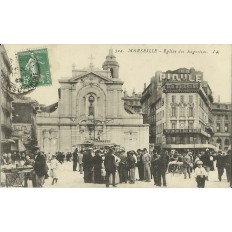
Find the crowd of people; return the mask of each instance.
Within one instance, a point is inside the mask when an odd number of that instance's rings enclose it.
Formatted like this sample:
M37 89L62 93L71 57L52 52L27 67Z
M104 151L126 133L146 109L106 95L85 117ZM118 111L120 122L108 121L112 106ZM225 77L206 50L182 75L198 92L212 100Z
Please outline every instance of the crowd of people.
M159 151L155 150L153 152L149 153L146 148L135 151L130 151L126 152L124 148L118 149L114 147L105 147L100 149L86 148L80 150L76 149L73 154L73 171L76 171L78 164L80 173L84 172L84 183L105 183L107 188L111 183L115 188L118 183L128 183L133 184L137 181L143 181L150 182L153 178L154 185L167 187L166 174L168 173L177 174L183 174L184 178L192 178L192 173L197 183L197 187L201 188L205 187L205 181L208 181L210 177L210 172L217 168L218 174L218 180L222 182L222 176L225 170L228 183L231 182L231 149L227 152L212 152L207 149L197 154L189 150L182 151L182 152L163 150Z
M65 162L73 162L72 169L81 173L79 174L84 174L83 178L85 183L105 184L107 188L111 185L114 187L121 183L125 183L134 184L139 181L151 182L153 178L154 185L167 187L166 175L167 173L183 175L185 179L195 177L197 187L201 188L205 187L205 181L209 181L210 177L210 171L217 169L218 175L218 180L222 181L223 174L226 173L227 181L231 183L231 149L227 152L213 152L208 149L197 154L190 150L186 150L179 152L174 150L170 151L166 150L154 150L149 153L146 148L142 149L127 151L123 148L112 146L98 148L88 147L84 147L80 149L76 148L73 153L69 152L58 152L52 155L50 153L46 154L37 148L32 152L22 153L16 152L12 153L4 153L1 157L1 165L16 165L16 167L25 167L29 166L33 167L33 175L29 177L25 180L25 188L27 185L27 179L32 178L33 187L42 187L46 178L51 177L53 186L58 180L58 174L57 170L59 165Z

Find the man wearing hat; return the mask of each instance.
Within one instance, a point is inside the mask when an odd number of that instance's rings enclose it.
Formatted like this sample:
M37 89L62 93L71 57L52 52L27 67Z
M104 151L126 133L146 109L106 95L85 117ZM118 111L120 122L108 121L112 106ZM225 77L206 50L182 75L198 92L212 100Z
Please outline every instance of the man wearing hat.
M73 153L73 171L77 171L78 156L78 149L76 148Z
M84 178L84 182L87 183L92 183L93 181L92 175L93 173L93 163L92 148L89 148L84 152L82 162L83 162Z
M191 170L190 170L192 166L192 163L191 152L188 152L185 156L184 154L183 161L183 165L184 179L188 178L187 177L187 172L190 179L191 177Z
M144 148L143 151L143 159L142 159L144 167L144 178L146 182L151 182L151 174L150 170L151 162L151 157L146 148Z
M222 151L218 151L218 154L216 158L216 165L218 172L218 178L220 182L222 180L222 176L224 172L225 165L224 161L224 157L222 155Z
M120 183L124 182L127 183L128 176L127 163L127 156L124 149L123 150L122 148L119 156L120 160L119 167L119 173Z
M40 150L39 147L36 147L35 150L35 154L36 156L34 166L34 171L36 175L36 187L43 187L45 176L47 174L47 170L46 160L44 156Z
M139 175L139 179L140 181L144 180L144 170L143 157L143 153L141 149L138 149L137 152L137 164Z
M116 167L115 156L113 154L113 150L110 148L108 152L105 157L104 163L106 174L106 187L109 187L109 178L112 173L112 184L114 187L118 187L115 184L115 179Z
M211 165L210 154L210 152L208 148L203 153L201 157L202 158L200 158L203 163L203 165L207 173L207 175L206 180L210 180L208 179Z
M225 155L224 157L225 167L227 179L228 182L232 181L231 180L231 150L228 150Z
M197 164L197 166L195 170L195 176L197 184L197 187L200 188L204 188L205 186L205 180L207 176L207 173L204 167L202 167L203 163L200 159L196 164Z

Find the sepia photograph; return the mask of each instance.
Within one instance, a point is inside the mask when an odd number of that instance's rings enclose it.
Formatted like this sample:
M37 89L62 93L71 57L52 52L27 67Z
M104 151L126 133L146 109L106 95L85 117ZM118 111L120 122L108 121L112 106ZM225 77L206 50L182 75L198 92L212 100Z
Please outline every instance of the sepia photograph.
M0 183L2 188L163 188L232 188L231 127L231 45L168 45L142 44L124 45L120 44L66 45L20 45L6 44L0 46L1 82L1 130Z

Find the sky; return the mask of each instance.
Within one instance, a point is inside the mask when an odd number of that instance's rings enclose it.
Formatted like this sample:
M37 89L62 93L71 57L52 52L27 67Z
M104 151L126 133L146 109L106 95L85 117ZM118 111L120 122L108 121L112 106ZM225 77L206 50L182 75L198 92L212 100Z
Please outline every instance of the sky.
M6 50L9 57L13 61L12 66L18 66L17 59L15 55L17 52L32 49L47 48L49 60L52 82L52 86L39 87L31 93L27 95L36 100L41 104L49 105L58 101L58 97L59 79L68 79L72 77L72 66L74 63L77 70L89 66L90 62L89 56L94 56L93 62L94 66L102 69L102 65L108 53L110 48L112 48L119 64L119 78L124 82L123 89L126 89L130 95L134 88L136 92L142 92L144 87L144 83L149 84L152 76L154 76L156 71L160 71L164 72L168 70L175 70L179 68L194 68L199 71L203 71L203 79L208 82L212 90L215 101L218 101L218 95L221 102L231 102L231 49L230 45L45 45L5 45Z

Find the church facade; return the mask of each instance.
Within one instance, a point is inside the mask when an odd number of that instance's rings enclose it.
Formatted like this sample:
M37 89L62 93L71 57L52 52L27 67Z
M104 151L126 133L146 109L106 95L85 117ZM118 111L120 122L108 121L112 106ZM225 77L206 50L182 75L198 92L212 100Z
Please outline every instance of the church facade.
M92 62L89 67L79 70L73 68L71 79L63 79L59 80L60 85L58 102L50 106L45 107L41 107L41 111L37 116L37 128L38 144L43 152L54 153L58 151L65 152L70 152L77 146L86 142L112 143L123 146L127 150L135 150L139 148L149 148L149 126L143 123L143 119L142 115L124 109L123 92L122 88L123 83L119 78L119 65L113 53L113 49L110 49L105 61L102 66L103 69L94 68Z

